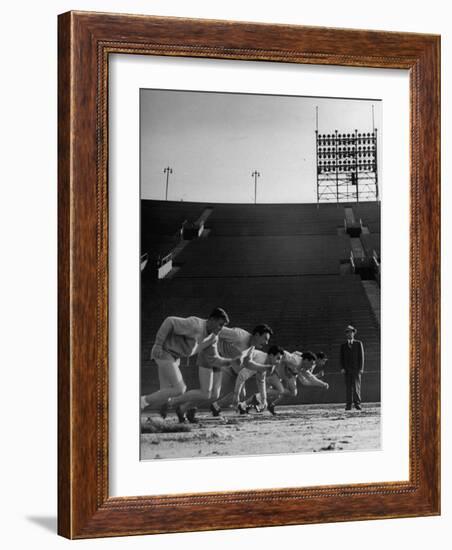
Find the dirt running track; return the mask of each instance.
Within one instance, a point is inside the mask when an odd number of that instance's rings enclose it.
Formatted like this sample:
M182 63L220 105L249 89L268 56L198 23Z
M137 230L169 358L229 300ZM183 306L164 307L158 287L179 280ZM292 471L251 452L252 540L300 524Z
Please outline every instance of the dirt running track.
M343 405L331 404L323 405L303 405L278 407L276 416L271 416L269 412L239 415L229 410L223 413L223 419L213 418L209 412L198 412L199 424L182 427L191 431L167 433L141 433L141 459L170 459L179 458L289 453L312 452L327 452L361 450L378 450L380 446L380 404L364 404L362 411L345 411ZM170 414L163 424L177 431L176 417ZM149 414L142 413L142 432L147 431Z

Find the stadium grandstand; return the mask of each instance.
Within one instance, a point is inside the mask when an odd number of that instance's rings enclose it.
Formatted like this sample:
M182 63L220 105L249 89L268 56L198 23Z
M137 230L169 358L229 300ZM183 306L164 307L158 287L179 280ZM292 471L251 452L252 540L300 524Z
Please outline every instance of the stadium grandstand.
M324 351L328 357L325 379L330 385L330 391L305 387L292 402L309 403L340 403L344 401L344 388L339 365L339 346L344 340L344 329L350 323L358 328L357 338L364 342L366 360L363 381L363 401L380 402L380 202L325 204L217 204L141 200L141 251L142 255L141 294L141 331L142 353L141 372L142 394L158 390L157 371L150 358L150 352L156 332L164 318L170 315L206 317L214 306L224 307L231 318L231 325L251 330L257 323L268 323L275 331L274 342L291 351ZM193 358L183 371L188 388L198 386L197 370Z

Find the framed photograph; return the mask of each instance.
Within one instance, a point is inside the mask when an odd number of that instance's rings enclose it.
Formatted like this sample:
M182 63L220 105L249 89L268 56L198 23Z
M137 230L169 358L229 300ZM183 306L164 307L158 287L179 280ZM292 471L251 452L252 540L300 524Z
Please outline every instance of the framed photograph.
M433 515L440 514L439 371L439 50L439 36L81 12L59 15L59 513L59 534L69 538L81 538Z

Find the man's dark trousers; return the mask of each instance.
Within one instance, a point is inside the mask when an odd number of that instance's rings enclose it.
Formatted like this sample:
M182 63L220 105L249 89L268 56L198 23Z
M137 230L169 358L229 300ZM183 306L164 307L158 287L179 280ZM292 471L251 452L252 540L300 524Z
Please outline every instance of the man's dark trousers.
M346 372L344 376L345 376L346 393L346 406L351 408L352 402L356 405L361 405L361 372Z
M341 367L345 372L346 400L346 407L351 408L352 403L359 406L361 403L361 376L364 366L364 354L362 342L358 340L354 340L351 344L347 342L341 345L340 361Z

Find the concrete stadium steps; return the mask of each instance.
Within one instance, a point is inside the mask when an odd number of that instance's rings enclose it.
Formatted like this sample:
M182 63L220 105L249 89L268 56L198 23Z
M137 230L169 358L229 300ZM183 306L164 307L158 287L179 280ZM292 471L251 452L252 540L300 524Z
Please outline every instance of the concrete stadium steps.
M298 326L303 326L305 331L313 334L320 330L324 333L315 340L325 341L332 323L341 325L352 323L373 331L378 327L359 276L333 276L319 277L314 276L229 278L220 280L215 278L175 278L171 280L154 281L150 280L143 282L142 289L143 329L149 328L148 338L153 339L155 333L164 317L171 315L187 316L191 315L206 316L215 305L224 305L231 317L232 324L250 328L259 322L271 320L276 331L278 326L290 326L290 343L295 346L304 340ZM378 340L379 333L366 335L366 340ZM342 328L339 335L340 342L343 337ZM333 312L338 317L338 321L332 316Z
M178 256L178 263L182 264L177 277L208 277L300 275L317 274L338 274L340 261L350 256L350 240L348 236L328 235L300 235L298 236L237 237L212 237L194 241Z
M360 203L304 204L220 204L145 200L141 200L142 236L161 234L172 235L177 232L185 219L195 221L206 208L212 208L212 212L206 222L206 228L211 229L213 235L223 236L234 235L238 236L265 235L335 234L338 226L344 226L344 208L352 207L356 219L362 218L364 225L368 225L372 232L380 233L380 204L375 202Z
M380 234L381 230L381 208L380 203L374 202L369 202L367 203L361 203L358 205L351 205L356 219L361 219L363 225L368 227L370 232L373 233Z
M149 268L142 272L141 302L142 308L141 338L142 342L142 390L146 393L157 389L157 375L155 363L150 360L150 351L157 331L163 319L169 315L206 317L214 306L224 306L231 318L231 325L251 330L257 323L266 322L275 330L274 342L290 350L324 351L329 357L326 375L331 388L327 393L314 388L303 388L298 403L344 402L343 379L339 372L339 347L344 339L344 327L352 322L358 329L357 338L364 342L366 362L363 383L363 397L365 401L380 401L380 329L359 276L348 274L339 275L340 261L350 255L350 237L337 234L337 227L343 225L344 207L352 206L356 219L360 218L373 234L364 237L366 243L379 251L380 208L378 203L342 204L306 204L254 205L220 204L155 201L142 201L142 252L149 252L151 261L171 249L178 239L177 234L184 219L196 220L206 208L214 207L207 221L208 237L191 241L175 260L181 266L173 278L158 281ZM189 388L198 387L196 359L192 358L182 371ZM256 390L253 379L248 385L250 391Z
M273 220L262 222L257 222L253 221L242 225L238 224L233 224L228 221L211 223L210 219L206 226L211 232L212 236L250 236L273 235L329 235L336 234L338 226L341 226L341 221L332 224L328 221L319 220L313 223L312 221L301 219L295 223L284 219L273 219Z
M353 208L354 213L356 218L361 218L364 224L368 224L365 222L380 222L381 210L381 202L370 201L368 202L362 202L358 204L354 203L348 203L347 206Z
M182 224L185 220L196 221L207 206L201 203L180 202L145 200L141 200L141 229L142 241L144 241L149 237L160 235L175 235L180 229Z
M180 241L175 237L163 235L151 235L145 239L141 243L141 254L148 253L149 257L149 266L156 265L157 260L159 256L164 256L174 249Z
M343 277L339 276L307 277L230 278L225 280L202 278L165 280L143 285L142 300L142 326L143 374L153 368L150 358L150 351L157 331L163 319L169 315L206 317L210 309L218 305L224 306L231 318L231 326L239 326L250 331L257 324L263 322L270 324L275 332L274 342L289 350L301 350L324 351L328 356L327 372L339 372L339 348L344 339L344 327L352 322L359 330L357 337L364 342L366 359L366 372L378 372L380 368L380 332L359 277L355 276ZM368 388L373 401L379 399L379 384ZM193 388L197 383L196 368L193 376L186 379ZM309 395L317 390L307 389ZM196 364L193 357L190 364Z
M362 284L367 296L373 312L378 323L381 327L381 295L380 288L377 282L372 280L363 280Z
M381 232L381 224L380 220L378 220L367 222L363 220L363 226L367 226L371 234L380 234Z
M378 255L380 255L380 246L381 238L380 233L376 234L372 233L370 234L361 234L361 240L364 249L367 255L371 257L373 253L373 249L377 251Z
M328 235L336 234L337 226L343 226L344 210L342 206L323 204L318 207L314 204L276 204L240 205L214 205L212 214L209 219L207 225L212 230L212 235L225 236L294 235Z

